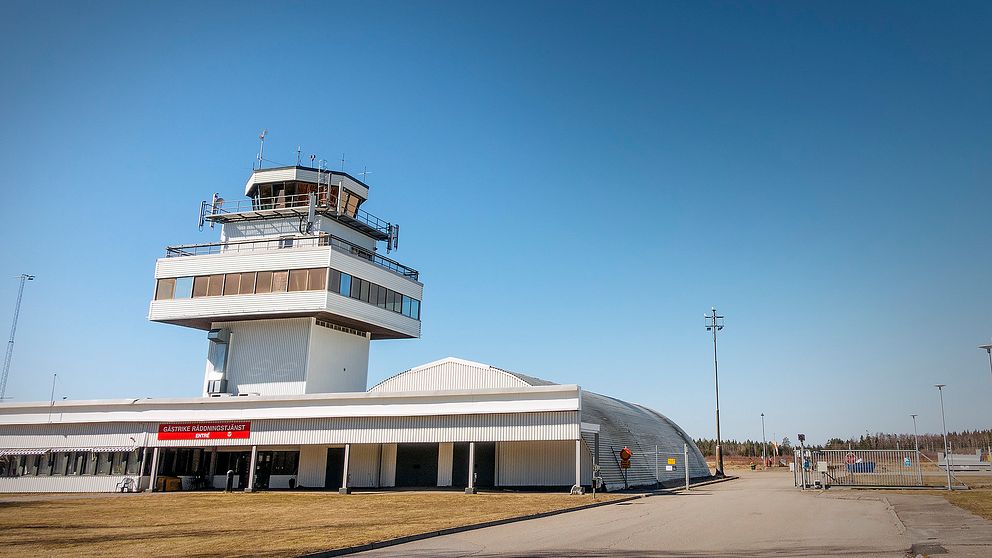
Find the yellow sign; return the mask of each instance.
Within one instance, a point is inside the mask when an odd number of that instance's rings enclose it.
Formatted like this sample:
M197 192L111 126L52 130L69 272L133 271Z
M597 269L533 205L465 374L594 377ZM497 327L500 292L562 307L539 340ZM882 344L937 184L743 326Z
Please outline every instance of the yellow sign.
M671 458L668 458L668 464L670 465L674 465L676 464L676 460L677 459L669 457Z

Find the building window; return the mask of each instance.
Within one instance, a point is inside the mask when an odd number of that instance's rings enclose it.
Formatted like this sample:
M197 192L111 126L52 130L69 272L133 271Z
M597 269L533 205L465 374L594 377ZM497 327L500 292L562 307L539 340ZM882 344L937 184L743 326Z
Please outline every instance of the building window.
M240 279L239 294L254 294L255 290L255 279L256 275L255 272L246 272L240 274Z
M100 452L98 456L96 471L96 475L109 475L111 470L113 455L112 453Z
M207 296L221 296L223 293L225 275L213 275L209 276Z
M308 290L325 290L327 287L327 268L315 268L308 270Z
M174 298L179 299L187 299L192 297L193 283L193 277L178 277L176 280Z
M350 297L356 299L361 299L361 286L364 281L362 279L351 276L351 288Z
M271 463L272 462L271 475L296 475L298 471L298 460L299 452L295 451L273 451Z
M272 288L273 272L269 271L258 271L255 287L255 293L260 294L268 293L272 292Z
M294 237L281 237L278 242L278 248L289 248L293 247L294 241Z
M289 270L284 271L276 271L272 273L272 292L287 292L289 276Z
M135 475L139 474L139 466L140 468L142 454L144 450L139 448L132 451L128 456L126 471L126 474L131 475Z
M340 273L340 287L339 294L346 296L350 296L351 286L351 275L344 273Z
M165 278L163 279L158 279L156 289L155 300L168 300L174 298L176 283L176 278Z
M207 295L209 280L209 276L198 276L193 279L193 290L192 295L194 298L203 297Z
M241 273L234 273L232 274L227 274L224 281L224 286L223 295L235 295L240 293Z
M289 273L288 291L292 292L303 291L307 290L308 270L304 269L298 269L296 270L290 270Z
M363 280L362 279L361 284L360 300L365 302L369 302L370 292L370 285L372 284L367 281Z

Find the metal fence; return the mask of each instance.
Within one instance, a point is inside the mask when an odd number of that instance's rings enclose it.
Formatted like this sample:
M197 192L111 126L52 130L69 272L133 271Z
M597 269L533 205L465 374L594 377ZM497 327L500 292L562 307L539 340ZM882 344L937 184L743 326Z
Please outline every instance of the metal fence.
M804 488L818 486L911 487L940 487L950 485L965 487L947 471L915 450L825 450L795 449L793 469L796 485Z

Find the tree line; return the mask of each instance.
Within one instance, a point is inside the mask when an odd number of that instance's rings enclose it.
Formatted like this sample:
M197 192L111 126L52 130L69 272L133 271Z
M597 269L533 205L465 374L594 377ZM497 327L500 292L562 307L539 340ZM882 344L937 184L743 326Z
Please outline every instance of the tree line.
M829 449L852 449L857 450L880 449L914 449L916 439L912 433L906 434L877 433L844 439L839 437L830 438L826 444L805 446L816 450ZM948 433L948 443L954 453L973 453L978 449L984 448L988 451L992 444L992 428L983 430L970 430ZM762 453L762 441L744 440L722 440L721 445L724 456L760 457ZM943 451L943 434L926 434L918 435L919 450L931 454ZM791 439L786 437L778 443L768 442L768 455L774 455L776 444L780 455L790 455L793 447ZM702 455L715 455L716 439L701 438L694 440Z

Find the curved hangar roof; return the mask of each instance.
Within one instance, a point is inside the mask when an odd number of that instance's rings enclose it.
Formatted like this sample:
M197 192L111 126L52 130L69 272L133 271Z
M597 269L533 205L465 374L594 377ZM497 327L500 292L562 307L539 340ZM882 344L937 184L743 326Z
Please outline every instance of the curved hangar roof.
M609 490L624 489L624 481L617 454L626 445L634 454L626 474L629 487L655 484L655 448L658 448L658 475L664 484L684 482L684 443L689 447L689 471L692 478L709 477L710 472L705 460L692 439L675 423L660 413L646 407L588 391L582 390L580 422L599 425L599 459L601 474ZM434 391L505 388L550 385L556 383L479 363L450 357L413 368L382 381L371 388L369 392ZM583 432L582 437L591 454L595 450L595 435L591 432ZM674 470L666 470L670 458L676 458Z

